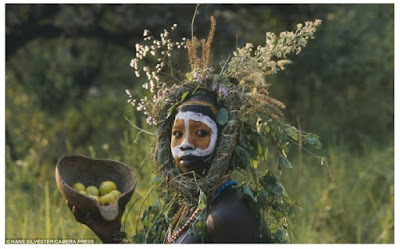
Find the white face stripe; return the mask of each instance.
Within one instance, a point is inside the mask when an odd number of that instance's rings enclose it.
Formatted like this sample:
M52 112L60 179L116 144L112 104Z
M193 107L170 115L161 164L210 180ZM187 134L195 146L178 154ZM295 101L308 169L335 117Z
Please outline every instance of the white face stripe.
M218 129L216 123L209 117L200 113L188 111L189 112L180 112L175 116L175 121L179 119L184 120L185 130L185 136L184 140L181 144L174 146L176 147L171 148L171 152L174 158L179 157L186 155L201 156L205 156L210 155L213 151L215 147L216 142L218 133ZM209 127L211 131L211 137L209 145L206 149L195 148L194 150L188 151L184 151L180 149L181 147L189 144L189 120L192 120L203 123Z

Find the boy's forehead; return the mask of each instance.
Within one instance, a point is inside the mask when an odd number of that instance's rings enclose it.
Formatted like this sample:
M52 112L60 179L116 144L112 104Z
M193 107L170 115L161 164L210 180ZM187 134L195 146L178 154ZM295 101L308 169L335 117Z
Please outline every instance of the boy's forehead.
M203 113L195 112L183 112L179 111L175 118L174 124L178 124L177 125L186 123L184 122L187 121L188 121L189 124L194 124L207 123L207 120L209 120L209 117L202 114Z
M173 126L176 127L184 126L184 120L182 119L175 119Z
M183 126L186 124L186 120L189 126L194 126L205 125L211 128L217 128L216 122L208 116L203 114L199 112L185 111L179 111L177 115L175 116L175 120L173 126L175 127L179 126Z
M202 120L194 120L190 118L188 118L188 125L192 127L196 127L205 126L209 127L207 123L206 122L202 122ZM178 119L176 119L173 125L175 128L180 127L182 127L182 129L185 125L185 120L180 118Z

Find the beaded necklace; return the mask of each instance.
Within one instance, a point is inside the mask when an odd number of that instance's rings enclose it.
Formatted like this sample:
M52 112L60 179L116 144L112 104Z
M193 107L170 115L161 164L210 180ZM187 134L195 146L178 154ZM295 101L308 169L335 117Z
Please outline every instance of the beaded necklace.
M187 206L181 206L177 212L174 216L170 225L168 228L167 232L167 236L166 238L168 243L173 243L182 233L196 218L197 215L200 210L197 207L195 210L189 218L180 229L176 229L176 226L180 223L182 219L188 211L189 211ZM224 190L230 186L235 185L237 185L237 181L231 180L220 185L214 193L212 199L213 197L213 200L219 196L223 190ZM176 230L175 234L172 230Z
M218 187L218 189L214 192L213 196L213 200L214 199L219 196L221 192L230 186L237 185L237 181L231 180L226 182L225 183Z
M179 223L184 215L184 211L188 211L186 206L181 206L181 207L178 211L174 216L172 221L167 231L167 242L169 243L173 243L191 223L195 220L197 215L200 210L197 208L181 228L180 228L174 233L172 233L174 229Z

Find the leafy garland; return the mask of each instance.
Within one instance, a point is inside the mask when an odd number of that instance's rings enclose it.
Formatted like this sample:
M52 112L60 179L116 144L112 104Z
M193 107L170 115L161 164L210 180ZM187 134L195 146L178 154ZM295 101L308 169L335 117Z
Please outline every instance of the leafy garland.
M208 66L209 53L217 22L211 17L211 30L207 40L198 41L195 36L190 40L183 38L178 42L172 42L170 34L178 25L173 25L170 31L164 30L159 39L153 37L148 29L144 31L144 41L150 41L148 45L136 44L136 56L131 63L138 78L143 71L149 80L142 86L151 92L152 97L147 97L137 100L133 92L128 89L129 102L147 115L147 124L156 126L157 141L154 158L158 168L157 173L153 179L151 189L156 191L158 196L156 204L148 207L143 213L141 219L144 228L132 237L133 243L162 243L168 226L180 204L196 206L200 211L196 222L191 224L190 232L203 238L206 232L206 208L217 182L226 174L231 174L242 182L237 187L241 189L251 208L257 216L260 234L259 242L290 243L290 226L289 219L297 204L291 201L278 177L270 168L262 169L258 165L260 161L266 161L268 156L265 148L275 148L279 155L277 159L277 169L293 167L287 157L291 144L300 141L314 149L320 149L322 145L316 135L299 131L294 127L281 121L284 104L268 95L269 84L265 82L265 77L285 69L286 65L292 63L286 58L289 53L300 53L320 24L320 20L298 24L296 32L282 32L278 39L274 33L266 33L266 45L255 47L249 42L245 47L236 49L231 59L221 62L221 70L218 74L214 73L214 68ZM222 107L217 114L217 122L224 127L217 143L217 155L213 162L209 175L203 178L195 177L187 177L181 174L175 165L169 151L170 133L175 109L189 96L200 93L215 94ZM192 71L186 74L183 82L174 80L175 84L169 85L162 81L167 67L171 69L170 77L174 78L171 56L174 49L187 48ZM145 63L145 59L157 62L140 68L140 63ZM203 54L198 58L196 49L200 45ZM318 157L323 165L328 163L325 157Z

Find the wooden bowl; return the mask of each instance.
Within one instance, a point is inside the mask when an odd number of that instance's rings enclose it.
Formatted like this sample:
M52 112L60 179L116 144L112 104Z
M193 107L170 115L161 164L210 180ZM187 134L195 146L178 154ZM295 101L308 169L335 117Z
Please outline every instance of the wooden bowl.
M57 163L55 172L55 176L58 188L65 198L73 205L77 207L80 211L92 213L101 215L104 220L111 221L117 218L119 214L123 213L126 205L132 197L136 184L136 177L132 170L126 165L118 161L103 159L95 159L79 155L65 155L60 158ZM115 182L121 194L114 203L107 206L103 206L94 199L80 193L71 187L75 182L81 182L86 186L93 185L99 187L100 183L107 180L110 180Z

